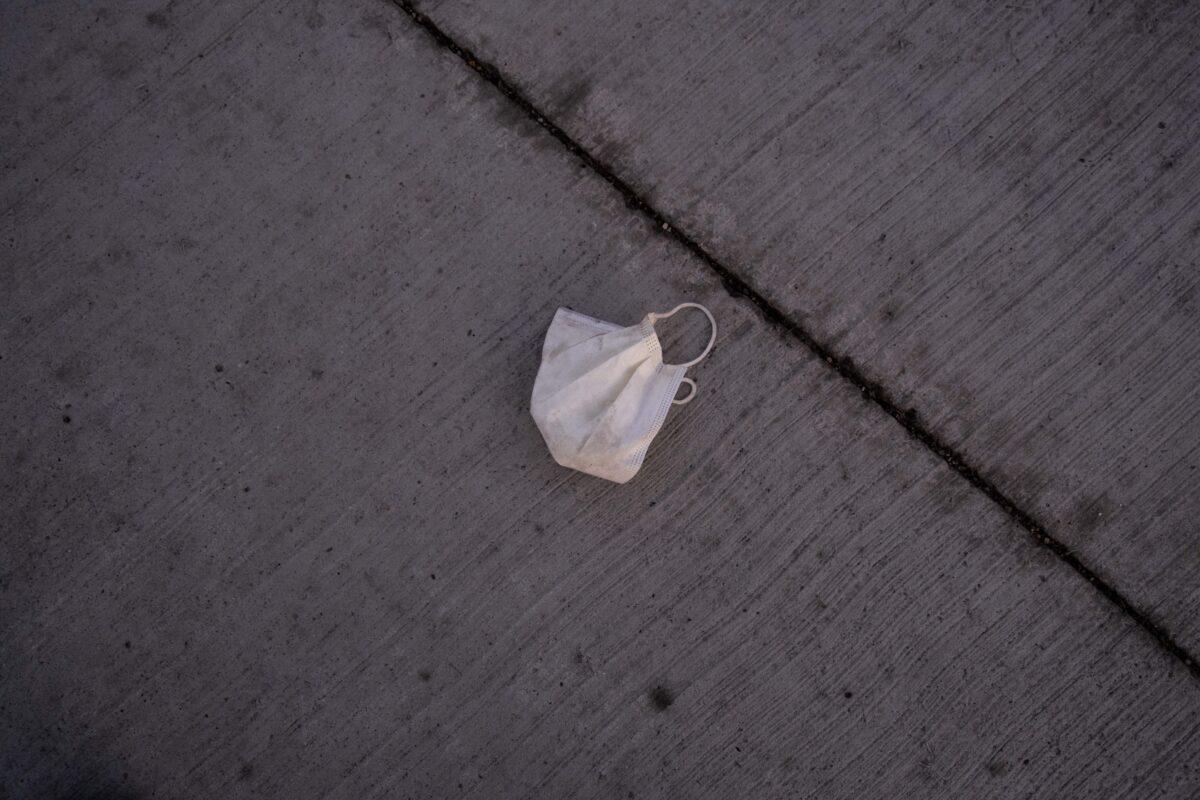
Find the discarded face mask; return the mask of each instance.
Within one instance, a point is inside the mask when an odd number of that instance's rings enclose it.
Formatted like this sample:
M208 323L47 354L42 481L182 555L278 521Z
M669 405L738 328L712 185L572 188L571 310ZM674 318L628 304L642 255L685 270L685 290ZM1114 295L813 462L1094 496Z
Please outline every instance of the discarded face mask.
M663 424L670 406L689 403L696 395L696 382L684 376L686 369L704 359L716 341L716 321L706 307L688 301L665 313L649 313L639 324L624 328L559 307L547 332L543 346L542 361L532 392L531 413L555 460L563 466L619 483L625 483L639 471L648 447ZM702 354L684 364L663 364L661 346L654 328L655 321L668 317L685 308L697 308L706 315L713 328L710 339ZM688 396L675 401L674 395L683 381L691 386Z

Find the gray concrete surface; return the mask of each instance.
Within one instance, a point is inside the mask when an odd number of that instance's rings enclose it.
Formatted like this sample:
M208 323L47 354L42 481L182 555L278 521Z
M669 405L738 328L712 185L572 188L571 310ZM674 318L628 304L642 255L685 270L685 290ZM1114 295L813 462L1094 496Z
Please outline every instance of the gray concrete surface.
M1200 653L1200 402L1200 195L1200 8L1186 3L883 3L857 14L843 3L714 2L553 4L422 0L417 4L450 34L496 65L569 132L783 310L918 412L920 419L1194 654Z
M86 84L56 126L26 106L6 121L5 254L0 294L3 450L0 578L0 796L79 797L1193 797L1200 788L1200 686L1178 661L845 383L762 320L466 68L388 9L370 1L311 5L224 2L175 26L174 6L114 9L105 26L55 8L5 9L4 67L20 103L38 106L76 78ZM637 480L621 487L562 470L551 461L526 409L544 328L558 304L627 322L684 298L709 303L723 325L717 350L698 370L698 400L672 413ZM139 54L136 65L93 77L104 46ZM676 319L684 351L704 333Z

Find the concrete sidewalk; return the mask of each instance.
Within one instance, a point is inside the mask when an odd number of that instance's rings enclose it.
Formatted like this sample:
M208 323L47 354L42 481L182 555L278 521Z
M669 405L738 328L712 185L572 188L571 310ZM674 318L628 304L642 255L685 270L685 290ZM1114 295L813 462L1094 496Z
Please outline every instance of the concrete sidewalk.
M1200 652L1200 402L1200 113L1200 9L1188 4L1072 3L941 5L885 2L857 16L838 3L688 2L672 6L604 0L586 6L432 1L417 4L454 38L495 64L555 120L784 314L878 385L903 409L1193 654Z
M1194 797L1200 789L1200 680L1181 659L838 373L748 303L485 80L393 6L368 0L316 5L231 0L193 9L131 4L104 13L44 5L3 11L4 104L18 110L2 128L5 268L0 279L4 519L0 547L0 795L18 797L1056 797ZM685 299L707 303L722 325L716 351L697 369L698 399L672 411L639 476L620 487L555 466L527 412L543 334L558 305L626 324ZM669 360L704 338L699 324L674 317Z

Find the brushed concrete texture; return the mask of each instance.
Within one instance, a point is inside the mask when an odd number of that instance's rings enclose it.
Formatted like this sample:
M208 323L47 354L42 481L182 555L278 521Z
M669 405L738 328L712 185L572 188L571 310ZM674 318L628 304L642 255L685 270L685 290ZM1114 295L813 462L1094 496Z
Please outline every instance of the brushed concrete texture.
M0 192L0 209L8 212L61 169L69 169L75 155L100 139L131 110L147 102L159 88L237 29L240 19L253 7L248 4L220 3L183 4L161 0L128 0L115 7L99 4L15 1L3 4L0 46L5 72L0 88L0 168L4 177Z
M785 312L889 389L927 425L1194 653L1200 653L1200 323L1200 9L1193 3L916 3L899 0L856 7L834 2L537 3L422 0L418 4L443 29L503 71L559 124Z
M822 797L1194 797L1200 788L1200 687L1176 660L831 372L733 298L695 261L631 213L609 188L425 36L366 0L313 8L276 0L212 10L241 23L60 163L45 155L48 172L4 218L0 506L0 795L8 797ZM717 351L697 370L699 398L673 413L636 481L620 487L561 469L550 460L526 407L545 327L559 304L628 323L684 298L709 303L723 326ZM704 338L698 321L675 318L675 359Z

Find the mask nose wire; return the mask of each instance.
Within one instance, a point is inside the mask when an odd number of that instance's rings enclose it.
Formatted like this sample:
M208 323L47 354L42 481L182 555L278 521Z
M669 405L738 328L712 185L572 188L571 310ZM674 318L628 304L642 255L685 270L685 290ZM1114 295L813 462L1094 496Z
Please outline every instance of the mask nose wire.
M714 346L717 334L717 327L714 316L707 308L700 304L692 302L684 302L667 312L663 313L652 313L648 315L652 324L658 320L668 318L684 308L696 308L703 312L710 322L712 332L708 344L700 355L690 361L670 366L689 367L698 363L708 355ZM676 402L687 402L695 393L695 381L689 381L693 387L693 392L685 400Z

